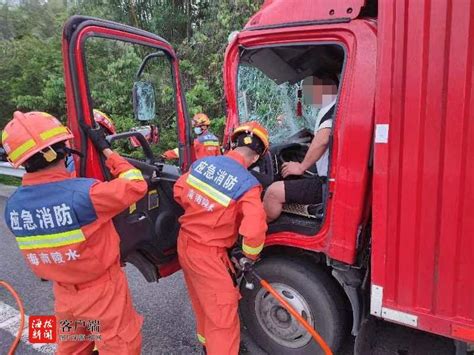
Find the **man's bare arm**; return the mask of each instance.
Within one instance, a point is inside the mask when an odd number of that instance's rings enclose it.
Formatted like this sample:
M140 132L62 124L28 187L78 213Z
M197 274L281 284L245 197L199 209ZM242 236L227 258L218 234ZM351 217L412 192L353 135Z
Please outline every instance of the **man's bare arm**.
M324 128L316 132L309 148L302 163L301 163L303 170L306 170L313 166L322 156L325 152L329 144L329 139L331 131L331 128Z
M291 175L301 175L318 161L322 156L328 147L331 128L327 127L329 128L324 128L317 131L312 141L303 161L302 163L294 162L288 162L283 164L282 173L284 178Z

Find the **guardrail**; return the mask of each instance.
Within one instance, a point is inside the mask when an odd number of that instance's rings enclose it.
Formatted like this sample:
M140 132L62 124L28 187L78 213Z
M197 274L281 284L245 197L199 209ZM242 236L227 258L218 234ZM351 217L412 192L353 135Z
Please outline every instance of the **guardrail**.
M26 173L25 172L24 168L15 168L8 162L0 162L0 175L5 175L19 177L24 177L22 176Z

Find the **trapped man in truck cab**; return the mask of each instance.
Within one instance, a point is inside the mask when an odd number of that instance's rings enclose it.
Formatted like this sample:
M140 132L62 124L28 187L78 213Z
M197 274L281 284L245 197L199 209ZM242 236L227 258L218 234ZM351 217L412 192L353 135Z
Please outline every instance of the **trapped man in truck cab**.
M189 171L178 179L174 187L174 198L184 208L184 213L180 220L181 227L178 239L178 254L196 318L197 337L209 355L238 355L240 340L240 328L237 310L240 297L239 291L233 280L233 266L228 256L228 250L236 244L239 234L243 236L242 249L238 254L255 261L263 248L267 227L264 210L261 198L262 188L259 182L247 169L265 154L269 144L267 130L255 122L248 122L233 132L232 139L234 149L224 156L207 157L194 162Z
M195 159L200 159L204 157L221 155L219 140L209 129L211 122L208 116L203 113L198 113L193 116L192 122L193 130L196 136L196 138L193 143L193 153ZM162 156L164 159L171 160L179 159L179 152L178 148L166 151Z
M264 204L268 223L280 217L284 203L313 204L322 203L322 183L327 178L328 170L328 148L334 113L338 87L338 76L322 75L320 77L312 76L304 79L303 84L303 98L305 103L314 105L319 108L316 120L316 124L313 139L302 163L293 161L284 163L282 167L282 176L284 179L290 176L300 176L304 174L307 169L316 164L318 176L310 178L302 178L294 180L284 180L275 182L269 186L264 195Z
M106 157L106 165L116 178L105 183L89 178L74 178L66 167L66 158L71 151L66 144L73 136L69 129L61 124L55 117L43 112L32 112L24 113L17 111L2 133L2 143L14 167L24 166L26 173L23 178L21 187L8 199L5 210L5 221L14 235L27 264L38 277L52 281L55 300L55 313L59 323L75 325L74 336L84 336L85 340L71 339L59 339L57 354L91 354L95 344L101 354L139 354L141 350L141 328L143 320L133 307L126 277L120 266L119 237L111 219L144 196L147 191L147 185L141 173L118 154L112 151L101 130L89 128L85 131L93 144ZM87 322L93 322L96 326L92 332Z

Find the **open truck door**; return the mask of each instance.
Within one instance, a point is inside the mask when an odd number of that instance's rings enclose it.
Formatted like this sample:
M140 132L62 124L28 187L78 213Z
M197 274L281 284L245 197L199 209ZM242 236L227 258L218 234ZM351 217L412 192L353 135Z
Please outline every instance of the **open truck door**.
M176 251L176 242L179 228L178 219L182 211L173 198L173 185L182 172L187 170L190 164L190 132L180 80L177 57L171 45L159 36L131 27L107 21L86 17L74 16L65 23L62 41L68 117L68 125L74 134L74 148L82 153L84 157L76 158L75 165L77 176L108 180L112 178L104 163L104 159L87 138L83 126L94 126L93 115L94 108L106 111L110 105L106 95L111 89L119 93L123 112L108 112L113 119L121 119L114 124L123 131L108 137L109 141L127 149L131 137L140 143L141 152L134 151L127 158L129 162L141 171L148 184L148 195L113 219L121 240L121 262L129 262L135 265L150 283L179 269ZM154 119L158 121L165 116L177 132L180 161L178 167L157 162L149 143L138 129L130 130L130 124L140 124L132 121L134 115L137 120L144 121L148 124ZM163 96L167 105L156 105L157 94ZM105 73L93 69L98 62L104 63ZM162 106L167 108L156 113Z

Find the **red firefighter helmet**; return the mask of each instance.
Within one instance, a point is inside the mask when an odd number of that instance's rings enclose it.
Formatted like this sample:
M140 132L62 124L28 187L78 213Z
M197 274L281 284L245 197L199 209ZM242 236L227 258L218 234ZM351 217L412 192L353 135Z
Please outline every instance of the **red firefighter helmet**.
M194 115L193 120L192 118L193 127L205 126L209 126L211 123L209 118L206 114L202 113L196 113L198 114Z
M72 139L73 135L69 129L60 123L58 119L48 113L42 112L29 112L25 113L17 111L13 114L13 119L9 121L2 133L2 144L8 156L8 159L16 169L31 157L37 153L42 152L47 161L52 161L57 154L49 148L54 144Z
M105 131L106 134L109 135L116 134L116 129L114 124L111 118L103 112L96 109L93 109L93 113L95 122L101 126Z
M260 153L261 156L265 154L268 149L269 145L269 135L267 130L256 121L249 121L236 128L233 133L231 139L233 143L239 140L239 146L247 146L257 151L264 149ZM256 136L263 146L262 149L258 149L258 145L253 138Z

